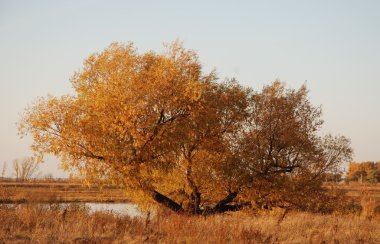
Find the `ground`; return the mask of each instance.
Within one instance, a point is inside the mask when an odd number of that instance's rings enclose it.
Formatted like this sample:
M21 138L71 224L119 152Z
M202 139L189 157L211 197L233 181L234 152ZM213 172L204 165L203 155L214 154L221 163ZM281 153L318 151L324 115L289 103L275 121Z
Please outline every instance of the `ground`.
M361 210L356 212L325 214L300 212L294 211L286 212L282 209L275 209L271 211L248 211L207 216L190 216L183 214L175 214L164 211L138 218L134 218L101 212L90 213L80 202L94 201L99 202L126 202L123 191L115 187L109 186L102 189L95 187L88 188L76 183L55 182L1 182L0 187L0 199L3 203L12 201L17 204L0 204L0 243L380 243L380 185L365 185L355 184L347 185L331 184L325 186L348 190L347 194L361 206ZM55 203L67 201L72 204L61 205Z

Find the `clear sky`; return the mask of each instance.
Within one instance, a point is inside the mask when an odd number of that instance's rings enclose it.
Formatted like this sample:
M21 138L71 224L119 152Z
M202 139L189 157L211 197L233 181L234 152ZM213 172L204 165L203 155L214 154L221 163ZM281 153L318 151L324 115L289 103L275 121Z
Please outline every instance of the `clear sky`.
M38 96L44 96L49 93L58 96L72 91L69 79L73 72L81 68L83 60L91 53L100 51L111 43L133 41L141 52L151 49L160 51L163 43L177 39L183 40L185 47L197 50L206 70L216 68L220 78L235 77L242 83L258 90L264 85L278 78L295 88L306 82L310 90L310 97L313 103L323 105L325 125L322 132L345 135L351 138L356 161L380 161L380 42L380 1L374 0L313 0L214 1L94 1L67 0L63 1L0 0L0 165L6 161L9 169L13 159L31 155L29 138L20 139L15 124L24 108ZM42 167L43 174L50 173L57 177L66 176L57 167L57 160L49 157Z

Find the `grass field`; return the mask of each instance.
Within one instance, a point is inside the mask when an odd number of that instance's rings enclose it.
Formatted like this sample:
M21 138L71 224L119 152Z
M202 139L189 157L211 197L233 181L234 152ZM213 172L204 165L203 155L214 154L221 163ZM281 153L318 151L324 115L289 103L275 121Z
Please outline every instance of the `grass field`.
M141 218L133 218L105 212L90 213L80 202L128 202L122 190L115 187L109 186L102 189L95 187L90 188L77 184L66 182L1 182L0 187L0 202L12 202L16 204L0 204L0 243L380 243L380 185L368 185L352 184L348 185L326 184L325 187L343 189L362 209L353 213L336 213L323 215L315 213L295 212L286 212L282 209L275 209L271 211L249 211L207 216L191 216L160 212ZM73 202L65 205L54 204L61 202Z
M88 187L77 182L61 181L35 181L27 182L5 181L0 181L0 201L17 202L26 202L30 201L37 202L128 202L128 201L123 190L114 186L105 186L102 188L95 186ZM380 184L362 184L351 182L347 184L326 183L325 188L334 188L344 190L347 196L359 201L365 196L375 199L380 204Z
M344 191L347 197L359 205L363 208L373 208L376 215L380 215L380 184L360 184L355 182L351 182L348 184L326 184L325 187L330 188L336 188Z
M0 203L11 203L34 202L44 203L57 202L124 202L128 202L128 200L125 196L125 192L121 189L113 186L106 186L102 188L94 186L90 187L84 186L78 183L71 183L67 181L54 181L46 182L42 181L30 182L24 182L4 181L0 183Z
M380 243L380 218L371 219L358 215L352 214L346 215L334 214L326 215L292 212L284 216L282 212L244 213L230 213L205 217L158 213L154 217L138 218L131 218L127 216L118 216L108 213L100 212L89 214L85 209L69 206L64 209L50 209L37 205L33 205L20 208L0 208L0 243Z

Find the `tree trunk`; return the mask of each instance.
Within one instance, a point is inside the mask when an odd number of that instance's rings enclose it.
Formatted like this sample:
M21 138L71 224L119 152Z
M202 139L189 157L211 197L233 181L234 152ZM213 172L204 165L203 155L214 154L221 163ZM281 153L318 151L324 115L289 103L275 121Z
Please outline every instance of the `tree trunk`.
M190 207L189 212L194 213L192 214L197 214L201 213L200 207L201 199L201 195L198 188L192 178L192 163L191 159L188 159L188 165L186 175L186 177L190 187L192 190L190 201Z

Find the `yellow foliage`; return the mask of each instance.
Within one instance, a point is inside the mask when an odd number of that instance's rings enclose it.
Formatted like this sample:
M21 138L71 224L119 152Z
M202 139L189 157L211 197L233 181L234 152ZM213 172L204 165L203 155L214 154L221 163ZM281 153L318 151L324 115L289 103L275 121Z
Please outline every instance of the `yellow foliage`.
M317 194L321 188L319 183L324 173L350 157L351 151L348 139L329 136L321 139L317 133L322 124L320 108L312 106L308 100L306 87L302 86L299 90L287 89L279 80L257 92L241 86L233 79L222 83L218 82L215 73L204 74L196 52L184 49L178 41L166 46L164 53L147 52L140 55L131 43L125 45L117 43L112 44L102 52L91 55L85 60L82 70L74 74L71 81L76 94L59 97L39 98L31 107L27 108L19 127L21 134L31 134L33 138L32 148L40 155L49 153L61 158L63 168L83 176L89 182L111 182L124 186L133 201L142 204L157 202L177 211L188 211L194 213L209 211L223 211L229 208L239 209L251 202L279 204L287 203L298 204L291 200L302 198L306 192Z

